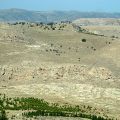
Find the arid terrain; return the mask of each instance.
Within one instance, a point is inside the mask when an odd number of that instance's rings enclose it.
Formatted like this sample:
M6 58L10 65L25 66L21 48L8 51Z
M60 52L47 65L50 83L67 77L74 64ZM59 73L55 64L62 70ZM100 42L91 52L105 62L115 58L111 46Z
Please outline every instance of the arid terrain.
M90 106L93 108L91 110L85 109L88 113L111 118L115 119L120 120L120 53L119 55L120 47L120 27L118 24L114 25L85 25L78 27L78 22L74 21L73 23L66 22L47 25L45 24L25 23L13 24L1 23L0 26L0 93L5 94L9 97L33 97L43 99L51 103L67 104L74 105L86 106ZM18 120L21 113L15 114L16 111L12 111L12 115L13 114L17 115ZM73 118L66 118L66 120L73 120ZM48 117L44 119L46 120L52 119ZM11 115L11 111L10 110L8 115ZM42 120L45 118L40 118ZM59 120L63 120L62 118ZM74 119L76 120L79 118Z

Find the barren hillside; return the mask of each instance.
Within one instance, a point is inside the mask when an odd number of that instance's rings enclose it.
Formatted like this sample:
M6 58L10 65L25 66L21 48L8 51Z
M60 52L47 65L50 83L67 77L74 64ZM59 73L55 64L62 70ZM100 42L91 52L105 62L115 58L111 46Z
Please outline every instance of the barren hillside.
M40 25L29 23L23 24L18 24L14 25L6 24L0 24L0 93L4 93L10 97L31 97L42 98L48 101L62 104L67 103L74 105L91 105L94 109L89 113L103 116L107 115L112 118L116 118L120 119L120 55L119 53L120 49L120 42L119 38L113 38L109 36L101 36L93 34L87 34L83 32L79 32L73 27L71 23L59 23L51 25Z

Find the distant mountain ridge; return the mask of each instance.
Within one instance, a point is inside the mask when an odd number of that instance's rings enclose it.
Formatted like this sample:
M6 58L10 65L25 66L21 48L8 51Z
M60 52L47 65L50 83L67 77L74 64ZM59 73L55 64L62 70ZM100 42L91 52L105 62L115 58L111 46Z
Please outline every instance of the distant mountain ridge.
M51 12L47 11L46 12L42 11L32 11L20 9L15 9L16 8L12 9L8 9L2 10L1 8L0 13L0 21L5 22L14 22L19 21L36 22L44 22L46 23L50 22L67 21L71 21L81 18L120 18L120 13L110 13L100 12L102 13L98 12L87 12L71 11L49 11Z

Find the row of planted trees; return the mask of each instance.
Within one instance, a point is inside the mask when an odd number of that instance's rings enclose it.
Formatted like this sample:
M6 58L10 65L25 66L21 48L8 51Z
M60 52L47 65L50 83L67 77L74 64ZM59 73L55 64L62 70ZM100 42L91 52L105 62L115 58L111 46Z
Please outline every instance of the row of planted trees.
M75 113L73 112L69 113L71 112L57 111L52 112L50 111L43 111L39 110L39 111L30 112L26 113L23 113L24 116L29 117L44 116L55 116L70 117L76 117L85 118L93 120L113 120L111 119L106 119L102 117L94 115L92 115L81 113Z
M94 120L111 120L113 119L104 118L99 116L88 114L81 108L80 107L80 106L63 105L60 106L59 104L51 104L47 102L42 99L34 98L33 97L29 98L8 98L4 95L1 95L0 100L0 104L3 116L7 116L6 115L4 110L30 110L29 112L25 113L23 113L23 116L29 117L44 116L56 116L71 117L75 117L86 118ZM4 119L7 120L7 119L8 118ZM0 120L2 120L1 118Z

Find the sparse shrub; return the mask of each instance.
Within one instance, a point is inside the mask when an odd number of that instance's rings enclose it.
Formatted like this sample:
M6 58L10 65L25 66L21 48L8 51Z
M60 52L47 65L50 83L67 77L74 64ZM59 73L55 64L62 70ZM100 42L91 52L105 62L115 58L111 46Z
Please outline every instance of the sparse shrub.
M25 25L25 22L21 22L22 25Z
M54 24L55 23L51 22L46 25L48 25L53 26Z
M82 39L82 42L86 42L87 40L86 39Z
M55 27L52 27L52 30L55 30Z
M51 44L51 48L53 46L52 42Z
M113 35L113 36L110 37L112 38L118 38L118 37Z

